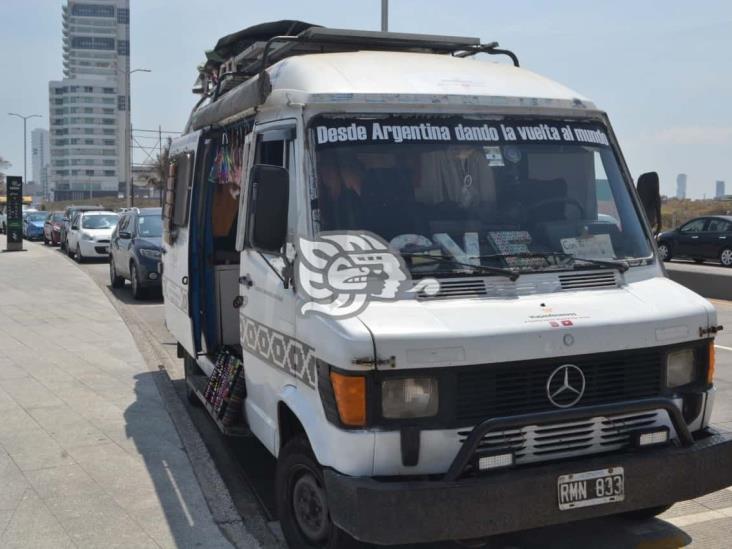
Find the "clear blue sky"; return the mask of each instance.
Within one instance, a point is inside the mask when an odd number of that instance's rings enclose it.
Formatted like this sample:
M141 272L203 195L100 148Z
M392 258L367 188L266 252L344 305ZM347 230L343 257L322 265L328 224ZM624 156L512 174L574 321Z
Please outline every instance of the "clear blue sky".
M674 193L676 173L687 172L691 197L712 196L716 178L727 181L727 192L732 193L732 3L727 0L591 0L462 0L390 0L390 29L397 31L473 35L487 41L496 40L519 54L523 66L560 82L589 97L609 113L634 178L644 171L659 170L664 194ZM195 97L189 91L196 75L195 67L220 36L263 21L279 19L299 19L328 26L379 29L380 0L206 0L131 0L132 66L150 68L154 72L133 75L133 127L181 130ZM48 127L47 81L61 78L61 0L1 0L0 68L0 154L14 164L8 173L22 173L22 121L4 115L8 111L43 114L44 119L30 122Z

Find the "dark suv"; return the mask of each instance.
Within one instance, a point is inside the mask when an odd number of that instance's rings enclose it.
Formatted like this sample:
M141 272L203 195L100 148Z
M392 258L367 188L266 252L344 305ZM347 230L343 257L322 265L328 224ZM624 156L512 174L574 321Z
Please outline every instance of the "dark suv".
M76 205L72 205L67 207L64 212L62 223L60 227L60 232L59 237L60 247L62 251L67 251L67 247L68 241L67 236L70 229L71 221L78 212L95 211L101 211L105 209L103 206L99 205L95 206L87 205L80 206Z
M690 258L699 263L705 260L717 260L727 267L732 267L732 216L717 215L697 218L693 219L673 230L661 233L657 236L659 254L664 261L668 261L673 257L683 257Z
M152 288L160 288L161 284L159 268L162 250L162 229L161 208L133 208L120 214L120 219L112 235L110 245L110 280L113 288L120 288L124 286L126 278L131 281L132 292L134 299L141 299L144 295L146 290Z

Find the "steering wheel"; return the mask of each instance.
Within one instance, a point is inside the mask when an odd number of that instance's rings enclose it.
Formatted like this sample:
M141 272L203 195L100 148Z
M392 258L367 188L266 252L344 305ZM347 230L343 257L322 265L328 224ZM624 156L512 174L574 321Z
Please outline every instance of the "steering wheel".
M559 204L570 205L576 208L580 214L580 219L585 219L585 210L581 203L575 199L567 197L557 197L540 200L527 208L530 213L541 207L552 204Z

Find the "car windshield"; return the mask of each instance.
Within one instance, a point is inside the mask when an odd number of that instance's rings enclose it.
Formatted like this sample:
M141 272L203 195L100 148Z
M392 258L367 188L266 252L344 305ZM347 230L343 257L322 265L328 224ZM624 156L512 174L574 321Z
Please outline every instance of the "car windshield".
M26 218L28 221L35 222L43 221L48 217L48 213L46 212L34 212L26 214Z
M137 225L137 232L139 237L162 237L162 220L160 215L143 215L138 218Z
M115 214L98 214L96 215L85 215L82 219L82 228L87 229L111 229L115 227L119 217Z
M520 271L565 268L581 258L612 265L613 261L650 257L651 249L604 126L596 122L549 119L438 117L395 117L346 118L320 117L310 127L316 152L317 200L313 215L317 231L369 231L388 241L392 248L415 260L407 262L413 273L464 269L465 265L507 267ZM439 256L441 261L424 261L428 255Z

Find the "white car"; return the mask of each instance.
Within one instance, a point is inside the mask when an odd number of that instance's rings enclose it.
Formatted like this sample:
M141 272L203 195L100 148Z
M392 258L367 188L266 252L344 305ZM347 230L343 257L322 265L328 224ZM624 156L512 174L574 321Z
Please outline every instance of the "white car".
M111 234L116 226L119 218L118 214L110 211L89 211L87 212L79 212L72 220L68 237L67 253L71 257L75 257L77 262L82 262L88 258L108 258Z

